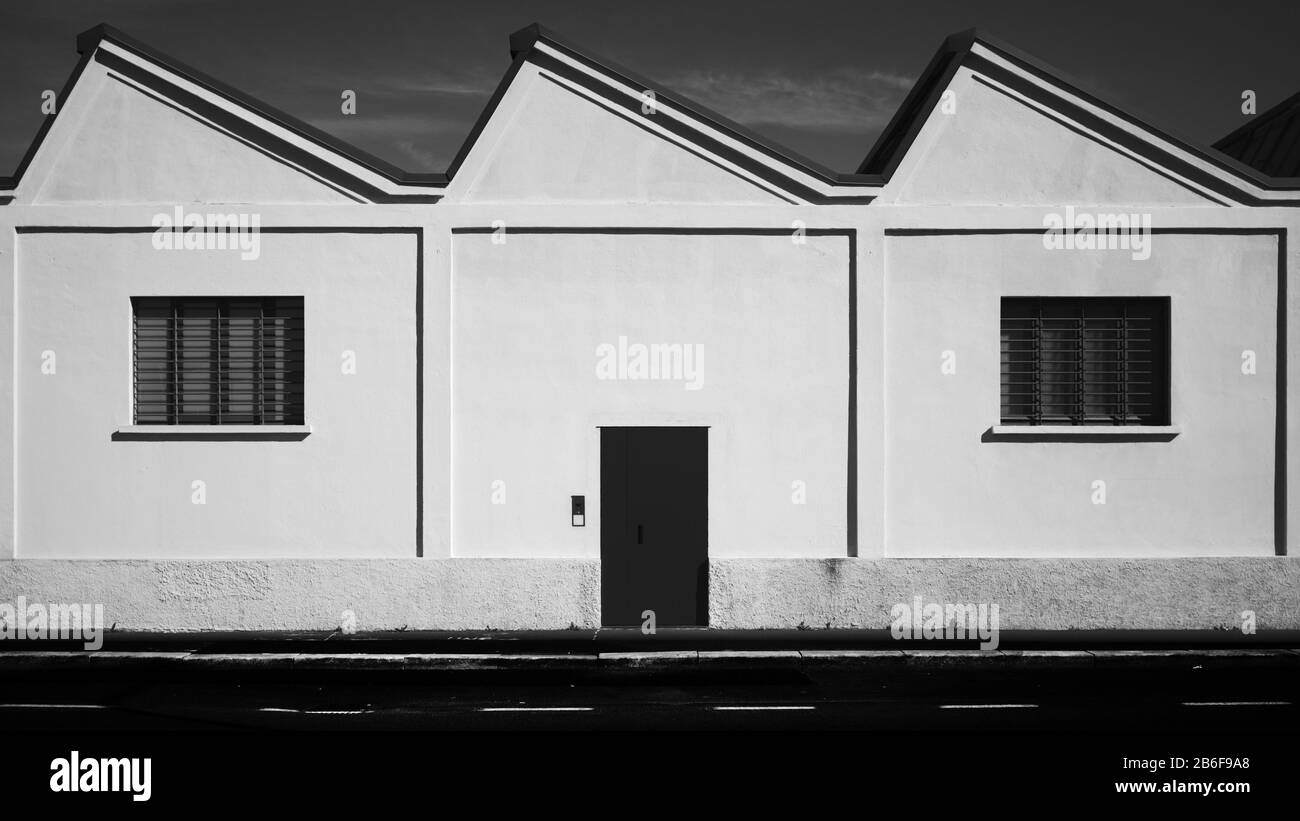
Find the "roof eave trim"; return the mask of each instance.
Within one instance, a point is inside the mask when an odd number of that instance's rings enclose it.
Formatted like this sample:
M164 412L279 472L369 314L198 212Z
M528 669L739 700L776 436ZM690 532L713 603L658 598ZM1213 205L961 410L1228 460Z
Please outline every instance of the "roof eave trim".
M1300 190L1300 178L1272 178L1214 149L1168 130L1152 125L1149 118L1102 99L1088 90L1071 76L995 37L977 32L969 54L973 54L978 46L1024 70L1060 97L1073 96L1083 103L1108 114L1140 132L1151 146L1175 159L1179 151L1209 165L1221 172L1222 178L1246 195L1253 196L1261 192L1287 193ZM1259 190L1251 192L1251 185Z

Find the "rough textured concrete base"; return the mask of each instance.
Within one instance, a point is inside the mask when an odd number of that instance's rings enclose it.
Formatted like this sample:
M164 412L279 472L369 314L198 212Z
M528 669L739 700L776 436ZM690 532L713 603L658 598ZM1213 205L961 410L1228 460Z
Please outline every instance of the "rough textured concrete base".
M166 631L219 630L327 630L339 628L345 609L354 612L357 630L532 628L597 627L599 622L599 562L576 560L460 559L398 559L390 560L149 561L137 560L19 560L0 562L0 601L11 602L24 595L29 601L103 603L106 623L123 630Z
M1294 629L1300 626L1300 561L1292 557L1259 558L1022 560L1018 559L943 559L713 560L710 567L710 626L718 628L772 628L805 625L816 628L888 628L891 607L920 595L925 603L998 604L1001 630L1130 629L1241 629L1243 610L1254 610L1259 629Z
M141 560L15 560L0 562L0 602L13 603L21 595L31 602L103 603L106 623L137 631L330 630L339 627L345 609L353 611L359 631L596 628L600 617L600 562L592 560L464 559L396 559L386 560L149 561ZM929 559L713 560L710 567L710 627L732 629L812 627L887 629L891 607L920 595L926 603L999 604L1001 630L1126 629L1240 629L1243 610L1254 610L1259 629L1300 629L1300 559L1260 558L1108 560Z

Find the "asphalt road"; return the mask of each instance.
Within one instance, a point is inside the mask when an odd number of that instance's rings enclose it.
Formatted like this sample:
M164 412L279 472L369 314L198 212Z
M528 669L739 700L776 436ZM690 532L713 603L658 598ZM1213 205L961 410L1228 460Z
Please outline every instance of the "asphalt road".
M1231 811L1243 800L1284 801L1293 791L1300 709L1300 654L1284 651L1265 655L1025 654L898 654L853 659L802 651L777 657L655 659L494 656L412 663L410 655L175 655L149 663L119 656L25 659L15 654L0 659L0 735L8 751L0 782L7 803L60 810L143 806L127 793L57 793L48 785L61 759L151 761L148 807L176 813L221 806L302 813L314 805L337 815L342 800L373 808L376 797L450 811L452 796L473 797L476 807L518 806L523 813L558 800L618 808L660 801L670 813L704 797L778 816L775 802L788 801L800 813L814 797L842 793L844 785L873 785L893 796L911 796L932 810L946 804L967 812L972 797L999 794L1031 806L1147 801L1121 792L1130 786L1207 790L1177 795ZM720 731L708 734L641 731Z
M1210 665L1192 660L1086 668L1067 660L993 669L964 667L960 662L926 665L835 662L797 665L754 663L654 667L595 673L563 669L474 670L453 672L234 670L215 668L73 677L54 673L9 674L0 684L0 730L87 731L272 729L277 730L772 730L1115 732L1237 732L1294 734L1300 726L1300 664L1255 664L1226 658Z

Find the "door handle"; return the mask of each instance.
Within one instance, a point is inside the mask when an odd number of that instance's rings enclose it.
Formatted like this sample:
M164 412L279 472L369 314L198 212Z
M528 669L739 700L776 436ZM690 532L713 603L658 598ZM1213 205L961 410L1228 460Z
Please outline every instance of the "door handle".
M637 544L642 546L643 542L643 525L639 524L637 526Z

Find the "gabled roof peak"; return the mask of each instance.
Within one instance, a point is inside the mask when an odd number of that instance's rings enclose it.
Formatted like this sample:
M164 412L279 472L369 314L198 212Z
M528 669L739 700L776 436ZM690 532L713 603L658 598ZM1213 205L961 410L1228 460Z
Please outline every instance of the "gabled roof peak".
M1176 175L1189 179L1226 202L1300 204L1297 197L1280 192L1300 191L1300 179L1271 178L1226 155L1155 128L1144 120L1096 97L1061 72L976 28L948 36L855 173L837 173L731 120L572 43L535 22L509 35L512 64L446 173L410 173L159 52L106 23L98 25L77 36L77 48L82 57L61 100L89 61L98 60L148 75L170 93L225 117L245 120L249 128L266 135L268 150L292 154L295 160L368 201L437 201L468 155L523 62L532 61L552 71L567 72L605 101L631 112L639 103L639 95L652 92L667 113L665 134L708 156L722 159L743 173L785 191L797 202L870 202L890 179L958 70L964 67L996 80L1035 104L1090 129ZM0 201L10 197L57 114L48 118L13 178L0 180Z

